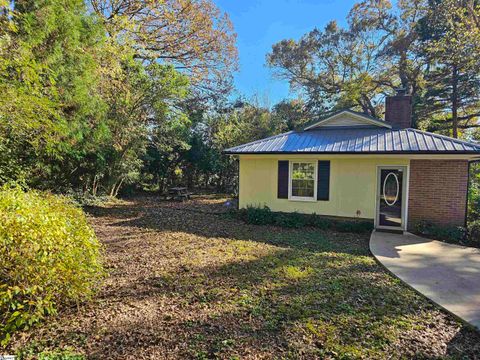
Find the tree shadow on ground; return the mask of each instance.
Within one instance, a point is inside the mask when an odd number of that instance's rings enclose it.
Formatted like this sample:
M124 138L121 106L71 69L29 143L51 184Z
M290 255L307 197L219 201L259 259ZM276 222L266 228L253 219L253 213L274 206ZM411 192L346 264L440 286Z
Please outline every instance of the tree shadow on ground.
M84 334L76 346L96 358L227 358L231 357L254 358L335 358L436 357L442 355L474 357L480 352L480 335L461 326L449 315L443 313L388 274L368 255L368 236L327 232L310 229L288 230L273 227L248 225L225 217L221 203L210 204L166 203L142 199L105 209L97 208L90 210L97 233L106 245L111 275L95 304L80 314L68 314L61 322L69 331L58 331L57 338L72 343L68 334L76 331Z
M348 257L368 254L368 237L349 234L324 233L310 229L306 230L287 230L274 227L247 225L227 218L218 212L218 203L210 212L208 204L204 204L198 213L192 213L187 203L166 206L150 202L135 218L125 219L112 223L113 226L144 228L156 231L184 232L207 238L221 238L253 241L287 249L275 254L248 261L242 259L219 266L204 266L195 270L197 278L208 278L210 282L192 283L189 275L183 276L181 272L172 278L152 277L144 279L147 283L163 292L175 292L192 302L204 300L221 302L229 299L218 295L217 284L221 283L226 287L234 287L241 291L271 291L270 296L256 296L262 299L263 305L252 305L253 308L264 307L267 325L287 329L290 324L305 320L320 319L325 322L332 316L349 320L357 331L348 331L344 324L342 333L335 336L343 338L342 343L359 343L360 339L349 333L363 335L355 318L369 321L369 333L364 335L368 337L383 327L386 321L393 323L417 316L422 312L434 309L432 305L390 277L375 263L352 263ZM271 270L291 267L301 269L312 267L312 255L316 255L313 264L318 277L311 275L300 280L285 281L272 291L266 283L272 280ZM448 347L449 353L458 355L457 349L463 342L470 343L459 335L455 340L457 346ZM319 292L324 294L320 300L314 296ZM467 333L479 339L478 333ZM480 350L477 345L470 354ZM210 219L205 220L205 214L210 214Z
M301 264L308 259L294 250L282 253L218 267L192 268L165 276L145 277L137 283L126 284L127 289L115 289L113 296L125 295L140 308L154 305L157 298L165 298L188 313L180 316L177 311L163 313L160 318L148 313L139 313L109 328L103 341L96 347L99 354L118 352L118 343L121 350L139 354L143 351L154 353L162 349L186 357L205 356L209 358L225 358L236 355L244 357L247 350L253 354L285 356L289 354L299 358L357 355L372 358L381 358L389 354L432 357L440 353L439 345L431 343L444 326L453 326L444 316L437 315L440 323L430 323L428 336L422 333L425 343L421 345L401 332L409 333L411 326L409 320L433 309L419 298L378 271L376 264L365 264L361 272L358 265L322 269L299 280L277 275L284 265ZM448 348L449 355L471 355L478 351L478 343L468 342L469 349L465 347L465 340L461 335L453 337L459 346ZM319 260L324 266L329 266L332 259L324 259L318 254ZM403 337L402 346L394 344L399 336ZM463 336L476 336L472 332Z
M250 225L228 217L224 206L220 203L208 204L197 204L193 202L186 202L182 203L159 201L150 201L145 205L142 201L137 201L132 204L122 205L109 208L90 208L89 213L98 218L108 218L111 226L145 229L166 232L166 231L187 233L206 238L223 238L235 240L257 241L275 246L295 248L311 251L323 251L334 250L341 252L364 254L369 254L368 247L368 234L360 235L319 230L314 228L294 229L288 229L271 226L262 226ZM332 241L322 241L327 234Z

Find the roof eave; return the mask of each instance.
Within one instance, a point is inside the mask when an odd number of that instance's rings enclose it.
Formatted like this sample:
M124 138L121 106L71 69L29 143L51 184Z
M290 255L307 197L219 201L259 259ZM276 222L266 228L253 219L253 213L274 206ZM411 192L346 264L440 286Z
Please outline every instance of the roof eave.
M321 154L324 155L471 155L475 155L480 157L480 151L373 151L369 152L347 151L325 152L318 151L318 152L285 151L254 152L236 152L224 150L222 154L229 155L279 155L283 154L294 155L317 155Z

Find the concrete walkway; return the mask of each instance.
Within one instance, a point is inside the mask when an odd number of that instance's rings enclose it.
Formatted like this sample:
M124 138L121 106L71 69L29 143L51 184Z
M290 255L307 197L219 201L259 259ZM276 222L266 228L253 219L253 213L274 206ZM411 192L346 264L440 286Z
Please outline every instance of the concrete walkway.
M412 287L445 309L480 329L480 249L459 246L419 237L411 234L403 235L374 231L371 236L370 243L370 250L377 260L395 275Z

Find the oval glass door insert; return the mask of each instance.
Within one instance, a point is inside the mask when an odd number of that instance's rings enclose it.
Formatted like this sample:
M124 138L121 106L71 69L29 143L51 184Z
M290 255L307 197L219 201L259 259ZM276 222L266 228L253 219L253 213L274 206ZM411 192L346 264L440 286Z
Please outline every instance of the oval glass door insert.
M388 206L393 206L397 202L400 189L400 186L398 178L396 174L392 172L388 173L384 180L383 185L383 194L385 202Z
M378 188L378 197L379 201L378 212L379 226L397 227L402 227L402 195L403 173L403 169L380 169Z

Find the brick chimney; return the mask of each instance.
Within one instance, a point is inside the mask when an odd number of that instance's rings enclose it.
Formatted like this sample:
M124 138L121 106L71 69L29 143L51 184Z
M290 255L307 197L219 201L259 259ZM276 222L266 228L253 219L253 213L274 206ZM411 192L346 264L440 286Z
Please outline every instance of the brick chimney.
M396 96L387 96L385 102L385 121L391 124L393 128L408 128L412 126L412 99L411 95L407 95L405 89L398 89Z

